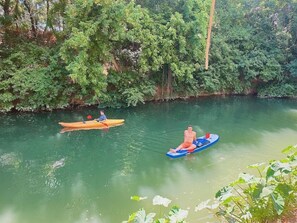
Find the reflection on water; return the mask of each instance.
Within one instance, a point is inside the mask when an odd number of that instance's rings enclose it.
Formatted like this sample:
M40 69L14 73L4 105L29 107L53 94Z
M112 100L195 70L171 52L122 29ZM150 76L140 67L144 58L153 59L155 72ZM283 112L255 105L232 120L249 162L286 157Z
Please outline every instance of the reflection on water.
M0 222L3 223L1 222L6 223L15 223L17 222L16 213L12 210L14 209L6 209L2 212L1 210L0 215Z
M60 134L61 133L76 131L91 130L103 130L108 131L109 128L120 126L124 124L125 123L121 123L119 124L114 125L110 125L107 127L98 127L82 128L67 128L67 127L60 130Z
M73 223L81 223L85 222L94 223L103 223L105 222L98 217L100 216L93 215L88 212L90 211L86 211L82 213L81 213L78 220L77 220Z
M71 131L64 134L59 133L61 129L57 122L61 120L80 120L88 114L96 113L97 109L85 109L74 111L63 111L35 114L6 114L0 116L0 222L15 223L23 222L40 223L62 222L67 223L80 222L109 223L120 222L128 218L129 214L143 207L150 211L157 211L151 201L155 195L169 198L173 204L177 204L183 209L189 210L189 222L201 222L210 221L208 213L197 213L193 210L197 204L213 196L216 191L235 179L240 172L247 171L246 166L250 164L279 158L281 149L297 143L297 105L295 100L265 100L246 97L233 97L229 98L205 98L197 100L150 104L128 109L106 110L107 115L126 119L125 125L105 131L100 130L80 131ZM190 123L200 136L208 132L220 134L220 140L217 144L202 152L178 159L172 160L165 156L169 148L180 144L183 138L183 131ZM130 201L132 195L138 195L149 199L140 202Z
M53 173L51 173L51 174L47 176L45 184L47 184L45 185L52 189L58 188L60 184L60 183Z
M15 153L13 152L9 152L11 153L5 153L1 155L0 156L0 163L2 167L8 166L12 167L16 169L20 166L21 162L21 158Z
M62 158L62 159L55 161L51 167L53 168L51 169L57 169L63 167L65 164L65 158Z

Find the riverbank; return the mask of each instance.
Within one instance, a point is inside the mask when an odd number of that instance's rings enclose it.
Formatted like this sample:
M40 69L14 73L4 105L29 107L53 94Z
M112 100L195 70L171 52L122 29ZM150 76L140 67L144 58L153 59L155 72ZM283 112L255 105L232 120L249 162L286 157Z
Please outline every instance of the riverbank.
M256 93L254 92L247 94L239 94L225 93L219 92L217 93L204 93L200 94L197 96L190 95L176 96L173 97L168 99L162 98L160 96L156 96L151 99L148 100L138 104L137 106L148 103L154 103L159 104L164 102L165 103L175 101L187 101L203 99L208 98L215 98L238 97L251 97L263 99L277 99L292 100L296 100L297 96L287 97L258 97ZM57 111L69 111L74 110L72 111L83 109L93 108L102 109L108 109L113 108L115 107L110 107L105 104L103 106L99 103L100 104L84 104L81 100L80 103L76 103L65 106L61 108L42 109L30 110L17 110L16 108L12 108L9 112L2 112L0 110L0 114L11 113L35 113ZM123 105L121 106L115 108L130 108L128 107Z

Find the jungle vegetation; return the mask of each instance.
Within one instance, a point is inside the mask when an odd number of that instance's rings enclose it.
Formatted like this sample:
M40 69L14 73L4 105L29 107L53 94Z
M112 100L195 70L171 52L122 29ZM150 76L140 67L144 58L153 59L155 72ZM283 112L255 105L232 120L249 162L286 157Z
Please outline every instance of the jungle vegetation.
M5 112L14 110L23 111L48 110L79 105L96 105L113 107L134 106L149 100L167 100L213 94L254 94L260 97L296 97L297 82L297 0L217 0L214 12L208 70L204 67L207 34L212 0L206 0L80 0L0 0L0 111Z

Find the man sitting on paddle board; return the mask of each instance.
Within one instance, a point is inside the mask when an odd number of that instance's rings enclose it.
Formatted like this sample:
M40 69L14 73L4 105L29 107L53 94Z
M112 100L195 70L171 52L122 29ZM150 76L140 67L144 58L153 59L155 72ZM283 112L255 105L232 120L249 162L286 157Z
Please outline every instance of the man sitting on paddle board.
M107 118L103 111L101 109L100 113L100 117L97 119L96 120L97 122L101 122L106 120Z
M170 151L176 153L178 150L185 149L189 151L193 151L196 147L195 143L194 145L193 142L195 139L196 141L196 132L194 131L193 130L192 126L188 126L187 130L184 131L184 142L175 149L170 149Z

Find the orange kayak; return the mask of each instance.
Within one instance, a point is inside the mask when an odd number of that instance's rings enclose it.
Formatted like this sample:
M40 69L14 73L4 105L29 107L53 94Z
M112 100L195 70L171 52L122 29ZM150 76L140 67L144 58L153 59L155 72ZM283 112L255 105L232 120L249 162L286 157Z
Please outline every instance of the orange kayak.
M99 122L95 120L88 121L82 122L83 121L77 122L72 122L68 123L64 122L59 122L60 125L67 128L85 128L102 127L108 127L118 125L124 123L125 120L123 119L108 119L102 122Z
M60 133L70 132L75 131L90 130L95 130L108 129L110 128L119 126L124 124L125 123L120 123L120 124L108 126L107 128L107 126L101 127L96 127L80 128L76 128L64 127L64 128L60 130Z

